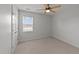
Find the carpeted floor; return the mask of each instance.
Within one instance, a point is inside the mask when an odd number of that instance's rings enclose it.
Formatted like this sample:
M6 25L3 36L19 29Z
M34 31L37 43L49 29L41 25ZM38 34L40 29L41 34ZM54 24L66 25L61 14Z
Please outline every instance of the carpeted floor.
M22 42L21 43L17 45L16 49L15 54L70 54L77 53L78 55L79 51L79 48L77 48L73 46L59 40L51 38L47 38L45 39L31 40L30 41Z

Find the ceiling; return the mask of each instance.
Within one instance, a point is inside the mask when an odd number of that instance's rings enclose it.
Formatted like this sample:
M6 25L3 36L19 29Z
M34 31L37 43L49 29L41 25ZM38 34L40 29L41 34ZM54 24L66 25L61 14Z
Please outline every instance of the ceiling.
M16 4L15 6L19 9L28 11L32 12L39 13L43 14L43 10L38 10L41 9L44 7L43 4ZM51 13L47 13L47 15L53 15L53 13L49 12Z

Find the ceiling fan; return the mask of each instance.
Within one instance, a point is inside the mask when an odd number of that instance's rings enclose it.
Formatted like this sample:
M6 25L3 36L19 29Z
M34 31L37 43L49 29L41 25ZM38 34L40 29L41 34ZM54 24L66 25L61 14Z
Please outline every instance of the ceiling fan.
M46 4L42 5L45 6L41 9L38 10L43 10L45 15L45 13L47 13L51 12L56 13L56 10L54 9L57 9L61 7L61 5L55 4Z

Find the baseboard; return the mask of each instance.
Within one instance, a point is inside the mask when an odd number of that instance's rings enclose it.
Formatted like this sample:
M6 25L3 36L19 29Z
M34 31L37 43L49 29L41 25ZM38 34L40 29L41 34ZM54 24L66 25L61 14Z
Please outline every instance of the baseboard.
M65 38L59 38L55 36L51 36L51 38L56 38L54 39L60 40L64 42L73 46L77 48L79 48L79 45L76 44L71 41L63 40Z
M25 40L20 40L19 39L18 44L25 42L37 40L48 38L52 37L50 36L46 36L48 37L41 37L33 39Z
M77 48L79 48L79 45L74 43L71 41L65 40L64 38L60 38L55 36L50 36L46 37L41 37L34 39L24 40L20 40L18 44L24 42L35 40L43 39L48 38L53 38L64 42L73 46ZM63 39L64 39L64 40L63 41Z

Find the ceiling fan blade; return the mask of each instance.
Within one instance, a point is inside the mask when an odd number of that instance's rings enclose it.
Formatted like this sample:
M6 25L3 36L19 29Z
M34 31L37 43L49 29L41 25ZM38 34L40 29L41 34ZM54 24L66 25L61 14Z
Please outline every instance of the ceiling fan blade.
M51 10L50 9L51 12L56 13L55 11Z
M51 7L51 9L58 8L62 7L60 6L62 5L59 5Z
M49 4L43 4L44 8L48 8L49 6Z
M39 10L46 10L44 9L36 9Z

